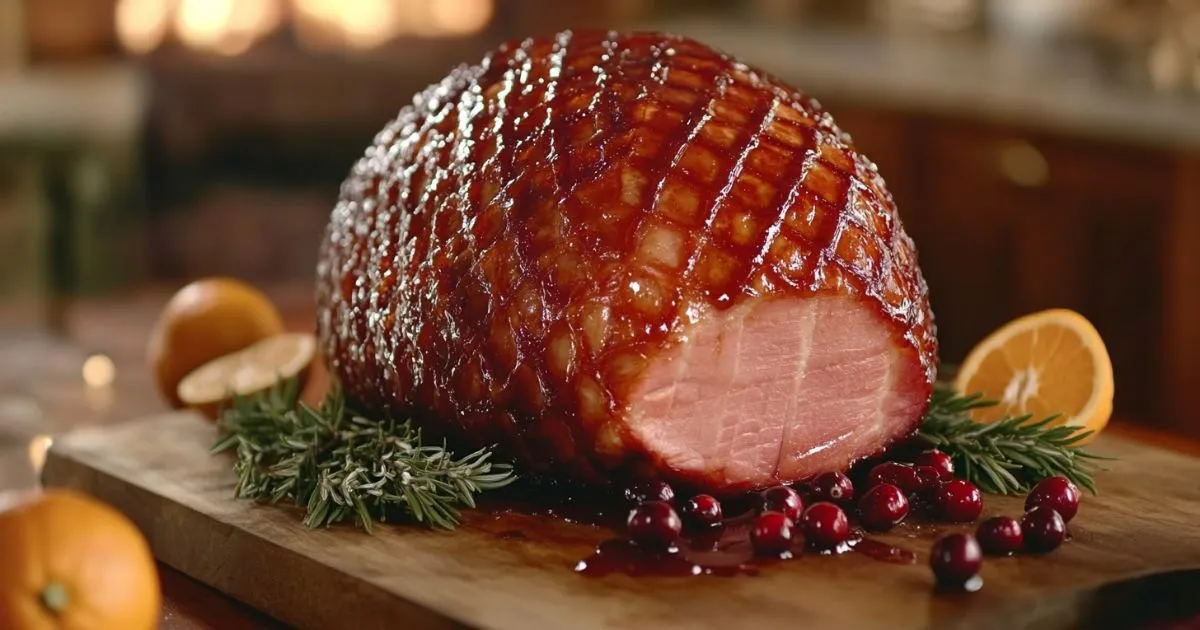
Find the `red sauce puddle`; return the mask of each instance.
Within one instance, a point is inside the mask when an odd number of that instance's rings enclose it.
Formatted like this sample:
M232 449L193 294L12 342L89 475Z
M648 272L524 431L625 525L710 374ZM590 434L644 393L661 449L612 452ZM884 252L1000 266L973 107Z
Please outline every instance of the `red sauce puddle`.
M850 540L833 550L821 551L807 549L802 538L795 540L791 550L778 557L757 556L749 540L749 529L753 515L746 515L727 522L713 531L687 537L675 548L666 551L646 550L625 539L612 539L602 542L590 556L578 562L574 571L588 577L600 577L616 573L639 576L680 577L707 575L726 577L741 575L757 575L761 566L800 558L807 554L833 555L856 553L878 561L896 564L914 564L917 559L915 552L864 537L862 530L855 530Z
M899 564L916 564L917 556L913 551L884 543L880 541L868 538L862 538L851 547L853 551L877 561Z
M706 575L724 577L757 575L764 567L784 561L798 560L807 555L836 555L855 553L880 562L903 565L916 563L917 555L912 551L870 538L860 527L853 527L849 540L833 550L821 551L807 548L799 531L790 551L778 557L757 556L750 540L750 530L757 515L753 505L757 494L724 501L725 512L739 515L725 520L718 526L703 531L687 531L677 546L669 550L652 550L641 548L626 538L613 538L601 542L589 556L579 561L574 568L575 572L588 577L600 577L616 573L635 576L685 577ZM618 532L622 531L632 503L627 499L576 491L563 487L531 485L508 489L485 498L480 507L482 512L498 516L516 513L557 521L588 525ZM517 529L497 527L493 532L500 540L540 539L543 535L553 535L553 529L534 521L523 524L539 530L533 534Z

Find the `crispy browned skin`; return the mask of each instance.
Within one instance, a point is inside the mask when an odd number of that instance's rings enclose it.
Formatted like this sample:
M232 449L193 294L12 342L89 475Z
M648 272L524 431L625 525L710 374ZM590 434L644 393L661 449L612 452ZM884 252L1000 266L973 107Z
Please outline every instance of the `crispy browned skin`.
M632 381L686 320L760 296L830 293L860 295L891 324L933 380L936 350L932 316L913 247L878 172L814 100L768 76L688 39L645 33L568 32L502 47L475 66L462 66L421 94L384 129L346 180L322 245L318 273L319 333L331 368L350 396L370 411L416 416L429 429L467 446L497 444L527 469L594 483L623 473L658 474L653 463L627 441L620 421Z

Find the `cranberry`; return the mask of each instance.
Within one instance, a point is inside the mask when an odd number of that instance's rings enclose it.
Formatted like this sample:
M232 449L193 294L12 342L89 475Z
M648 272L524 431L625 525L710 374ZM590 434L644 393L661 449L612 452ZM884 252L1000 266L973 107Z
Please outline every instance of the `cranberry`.
M884 462L871 469L867 479L867 488L869 489L882 483L888 483L896 486L906 493L916 492L921 486L916 471L912 466L896 462Z
M1066 525L1064 520L1058 512L1048 506L1043 505L1034 507L1023 515L1021 525L1026 549L1035 552L1047 552L1056 549L1064 540L1066 533Z
M932 494L943 482L944 479L940 471L936 467L925 465L919 465L914 468L918 479L918 488L919 492Z
M716 498L706 494L699 494L690 499L683 507L683 516L690 526L698 528L712 527L721 523L723 515L722 505Z
M777 486L762 492L761 510L764 512L773 511L782 513L794 522L799 520L803 511L803 501L800 495L790 487L784 486Z
M665 482L657 480L639 482L627 488L624 493L626 500L637 503L649 501L661 501L669 504L674 502L675 496L673 488Z
M953 478L954 474L954 465L951 456L942 451L935 449L930 449L922 452L915 458L914 463L917 467L926 466L930 466L937 470L942 479L948 480Z
M898 524L908 515L909 505L904 493L895 485L888 483L882 483L871 488L861 499L858 506L860 520L866 528L874 530L886 530Z
M1010 555L1021 550L1023 546L1023 537L1021 525L1016 519L1006 516L998 516L987 519L979 525L976 534L978 540L984 552L990 555Z
M780 555L789 551L793 536L794 522L781 512L775 511L767 511L758 516L750 532L750 538L756 552L760 555Z
M801 523L806 543L810 546L819 549L831 549L844 542L849 538L849 524L845 512L837 505L827 502L818 502L809 507L804 513Z
M1037 484L1028 495L1025 505L1026 512L1036 506L1043 505L1051 508L1058 513L1065 522L1071 521L1077 513L1080 497L1080 492L1076 485L1064 476L1053 476L1044 479Z
M962 479L954 479L942 484L938 489L936 495L936 504L939 517L949 522L969 522L978 518L982 511L982 498L978 489L974 484Z
M943 537L936 541L932 547L929 562L938 584L955 587L965 585L977 575L982 564L982 553L978 541L971 534L955 533Z
M630 512L627 522L627 530L630 538L639 546L651 549L665 549L671 547L679 538L682 528L682 524L679 517L670 505L661 501L648 501L640 504Z
M855 493L854 487L849 477L840 472L826 472L815 478L812 483L813 497L818 501L824 501L843 506L852 504Z

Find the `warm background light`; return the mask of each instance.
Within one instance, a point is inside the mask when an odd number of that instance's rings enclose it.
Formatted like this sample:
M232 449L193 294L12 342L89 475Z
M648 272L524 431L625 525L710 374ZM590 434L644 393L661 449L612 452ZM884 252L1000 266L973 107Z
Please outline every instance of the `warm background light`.
M129 51L140 54L147 53L157 48L163 41L167 32L171 6L170 0L119 0L115 14L115 28L121 42Z
M490 22L493 12L493 5L492 0L439 0L431 3L430 7L431 11L432 23L444 33L462 35L478 32Z
M317 50L365 50L379 47L401 36L430 37L465 36L484 29L493 17L495 0L119 0L115 17L117 33L124 47L132 53L145 54L161 46L170 33L190 49L230 56L241 54L286 23L291 23L302 46Z
M89 387L98 388L106 387L112 384L115 379L116 372L114 363L108 356L100 354L90 356L86 359L82 367L82 376L84 381Z
M181 41L194 48L210 51L225 55L235 55L246 51L259 39L278 27L282 18L281 0L183 0L179 6L175 18L175 31Z
M338 0L295 0L294 7L302 41L308 46L320 49L341 45L361 49L373 48L383 44L400 34L403 16L410 15L408 3L391 0L357 0L349 2Z
M38 435L31 439L28 449L28 455L30 463L35 473L40 474L44 466L46 455L53 442L53 438L48 435Z
M222 39L234 9L234 0L183 0L175 15L175 32L183 43L196 48L208 48L214 46Z

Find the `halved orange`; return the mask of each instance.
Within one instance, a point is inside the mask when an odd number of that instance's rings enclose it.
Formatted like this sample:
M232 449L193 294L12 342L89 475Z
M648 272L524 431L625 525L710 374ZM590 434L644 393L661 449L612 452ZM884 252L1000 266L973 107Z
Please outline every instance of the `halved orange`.
M1105 345L1095 327L1079 313L1065 309L1052 309L1031 314L1012 321L992 333L971 350L956 376L955 388L963 394L982 392L986 398L1000 401L997 406L980 408L972 411L974 420L993 423L1006 415L1019 416L1031 413L1036 421L1057 413L1063 416L1054 423L1083 427L1094 432L1089 441L1107 425L1112 411L1114 384L1112 365Z
M298 376L304 378L316 355L316 340L313 335L301 333L285 333L267 338L239 351L228 354L206 363L190 373L180 381L177 390L178 397L189 407L200 411L210 418L215 418L221 405L230 401L236 396L243 396L265 391L281 381Z
M189 373L209 361L244 348L262 339L285 332L284 319L270 299L257 288L233 278L211 277L192 282L179 290L165 306L151 332L147 347L147 359L155 378L155 384L165 401L174 409L185 405L177 396L178 383Z

